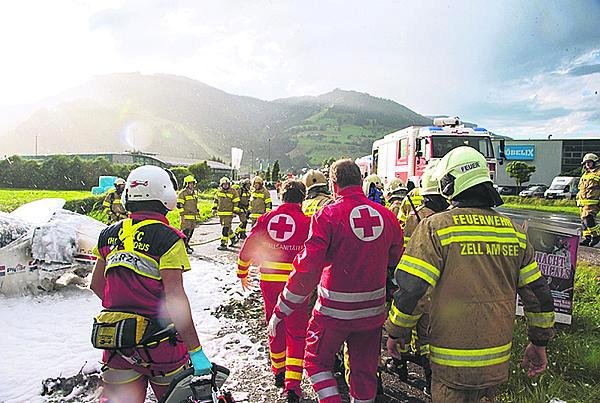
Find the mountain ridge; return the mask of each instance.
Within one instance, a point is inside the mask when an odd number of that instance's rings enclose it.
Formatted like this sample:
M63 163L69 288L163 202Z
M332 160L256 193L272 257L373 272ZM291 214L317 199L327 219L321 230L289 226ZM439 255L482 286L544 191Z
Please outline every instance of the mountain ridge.
M283 98L267 101L247 96L231 94L188 77L166 74L115 73L95 77L54 97L44 106L35 110L9 133L3 136L5 154L33 154L36 140L38 153L118 151L135 150L188 158L204 159L214 155L228 159L230 146L245 149L244 166L256 165L248 157L259 159L265 164L278 158L283 168L319 165L323 157L359 156L370 153L372 141L389 132L411 125L431 124L431 120L392 100L372 96L366 93L337 89L321 95Z

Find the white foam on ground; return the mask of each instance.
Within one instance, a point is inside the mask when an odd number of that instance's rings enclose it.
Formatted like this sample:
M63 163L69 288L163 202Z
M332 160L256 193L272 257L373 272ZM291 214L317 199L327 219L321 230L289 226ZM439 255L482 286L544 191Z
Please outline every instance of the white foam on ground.
M99 300L90 290L69 290L61 293L32 297L12 298L0 297L0 326L2 330L0 337L0 402L40 402L45 400L40 395L42 380L60 376L69 377L74 375L84 366L84 373L100 369L101 351L93 349L90 342L92 319L102 308ZM197 331L209 359L229 368L232 372L231 379L243 378L243 369L250 362L264 361L264 353L259 351L259 346L252 343L246 335L230 332L220 337L216 335L233 328L233 321L225 318L218 319L210 314L211 310L231 299L231 292L224 292L222 287L239 288L233 265L224 265L192 260L192 270L184 274L185 288L189 298ZM264 364L266 374L269 368Z

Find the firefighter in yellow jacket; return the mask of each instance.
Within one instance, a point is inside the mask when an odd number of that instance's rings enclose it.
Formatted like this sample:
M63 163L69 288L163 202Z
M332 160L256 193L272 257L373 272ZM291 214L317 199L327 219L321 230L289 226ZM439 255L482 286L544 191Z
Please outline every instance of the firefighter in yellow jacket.
M123 205L121 201L121 197L125 186L125 180L121 178L117 178L114 182L114 188L109 190L103 202L104 211L108 218L108 223L109 225L117 222L128 217L127 211Z
M186 249L188 253L192 253L193 251L189 244L199 219L198 196L196 189L197 181L193 175L189 175L184 178L184 185L183 189L179 191L177 201L177 206L180 212L181 224L180 228L186 236L185 243Z
M410 212L419 207L422 203L422 197L420 194L420 188L416 187L410 189L405 198L401 201L399 212L397 217L400 222L401 226L404 226Z
M420 222L436 213L446 210L449 206L447 200L440 194L438 181L433 178L433 173L438 161L431 161L423 173L421 180L420 194L423 198L422 203L415 211L410 211L404 227L404 247L406 247L411 236ZM429 307L430 303L429 294L426 294L419 303L422 314L412 332L412 338L410 343L410 347L417 359L417 363L424 369L428 392L431 390L431 370L429 360L429 337L428 333L429 321ZM403 358L401 360L393 359L393 363L396 371L405 382L408 378L408 373L407 360ZM401 353L409 353L409 347L407 343Z
M388 184L386 189L385 196L387 202L387 206L397 218L400 211L402 201L406 196L408 190L402 181L398 178L393 178Z
M238 241L232 229L233 214L239 211L238 204L240 200L239 196L236 190L232 188L230 180L226 177L221 177L219 187L214 197L213 206L212 210L219 218L222 230L220 246L216 249L223 250L227 250L229 241L233 245Z
M327 179L323 173L317 170L312 169L307 171L303 178L303 182L307 190L307 194L305 199L302 204L302 210L306 216L310 217L313 215L324 206L332 202L333 199L328 189Z
M235 231L235 235L240 239L246 239L247 236L246 233L249 215L250 187L250 179L244 179L238 184L234 184L232 187L238 192L239 198L238 209L236 212L239 218L240 222L238 226Z
M258 218L266 212L272 211L272 202L270 194L268 190L264 185L264 180L258 176L253 177L251 196L249 206L250 210L250 214L249 216L252 226L254 226Z
M580 207L580 215L583 228L583 239L580 244L583 246L594 246L600 242L600 225L595 218L600 210L600 168L598 164L599 157L595 154L589 153L584 156L582 161L583 171L579 184L579 190L576 197L578 206Z
M517 292L523 302L529 330L528 335L530 342L524 353L523 364L528 370L528 376L535 376L544 372L547 366L546 345L553 335L554 316L553 301L549 287L534 258L534 251L525 234L507 218L492 208L503 203L490 179L485 158L475 149L468 147L458 147L449 152L439 163L434 174L440 182L440 191L451 203L453 208L436 214L422 221L413 233L395 274L395 278L399 288L395 293L386 328L389 336L387 347L390 354L399 358L398 346L404 346L410 339L411 330L420 318L419 301L432 287L429 331L432 374L432 402L474 402L486 397L493 399L496 386L508 381Z

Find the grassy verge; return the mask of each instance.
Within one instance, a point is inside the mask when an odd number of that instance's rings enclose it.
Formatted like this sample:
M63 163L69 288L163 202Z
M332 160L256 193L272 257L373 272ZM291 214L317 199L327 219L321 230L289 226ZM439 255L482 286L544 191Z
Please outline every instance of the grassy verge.
M573 322L572 327L558 326L556 336L547 349L549 361L548 371L540 377L529 379L520 365L523 351L527 343L527 332L524 319L518 318L513 341L513 356L511 362L511 371L509 383L503 387L499 397L501 401L534 403L550 401L554 398L570 402L600 402L600 330L600 283L597 279L600 274L600 268L580 261L576 271Z
M542 198L524 198L516 196L502 196L504 203L503 207L542 211L565 214L579 215L579 210L574 200L549 200Z
M62 198L68 201L87 198L92 195L89 191L65 191L43 190L19 189L0 189L0 211L11 212L21 205L33 201L45 198Z
M62 198L66 200L65 209L88 215L102 222L107 222L108 216L103 212L102 204L103 196L91 196L90 191L62 191L40 190L18 189L0 189L0 211L11 212L21 205L37 200L45 198ZM209 190L204 192L200 193L198 206L200 211L201 221L207 221L211 216L212 202L215 190ZM180 224L180 220L179 213L174 211L167 214L167 217L172 226L179 228Z

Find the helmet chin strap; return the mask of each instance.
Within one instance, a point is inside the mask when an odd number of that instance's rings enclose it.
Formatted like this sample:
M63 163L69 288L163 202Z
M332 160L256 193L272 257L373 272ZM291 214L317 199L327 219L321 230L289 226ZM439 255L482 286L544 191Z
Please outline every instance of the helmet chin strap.
M454 183L455 179L451 174L448 174L444 175L440 180L440 192L443 196L447 198L453 195L454 191Z

